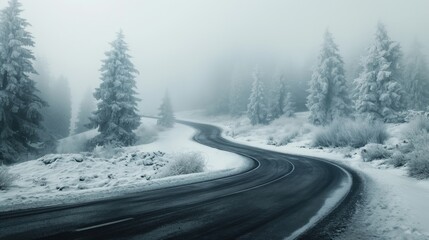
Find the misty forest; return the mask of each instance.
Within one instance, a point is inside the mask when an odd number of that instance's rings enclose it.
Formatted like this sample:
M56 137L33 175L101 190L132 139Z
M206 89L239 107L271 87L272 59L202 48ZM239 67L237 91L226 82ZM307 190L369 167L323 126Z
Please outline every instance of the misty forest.
M429 112L429 22L427 1L310 1L136 1L6 0L0 2L0 209L0 239L229 239L234 238L267 239L429 239L429 233ZM54 224L47 219L63 217Z

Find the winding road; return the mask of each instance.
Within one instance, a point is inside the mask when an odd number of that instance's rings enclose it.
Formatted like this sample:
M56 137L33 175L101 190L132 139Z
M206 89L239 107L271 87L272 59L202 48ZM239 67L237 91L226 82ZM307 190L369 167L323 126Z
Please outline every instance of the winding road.
M290 238L317 239L332 238L333 234L346 227L348 218L361 194L362 185L359 175L347 168L321 159L293 155L270 151L231 142L221 137L221 129L210 125L180 121L180 123L196 128L198 132L194 137L195 141L208 146L242 155L253 160L253 165L247 171L231 176L183 185L131 194L124 196L78 204L13 211L0 213L0 239L62 239L238 239L281 239ZM351 186L347 193L321 221L313 222L328 198L348 181Z

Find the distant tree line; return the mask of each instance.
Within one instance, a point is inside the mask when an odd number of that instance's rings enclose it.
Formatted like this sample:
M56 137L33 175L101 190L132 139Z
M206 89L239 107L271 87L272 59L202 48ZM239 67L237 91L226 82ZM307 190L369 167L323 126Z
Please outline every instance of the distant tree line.
M221 81L217 86L216 93L228 91L230 96L226 98L223 94L216 94L207 113L214 114L229 114L233 116L240 116L246 114L252 124L266 124L282 116L293 116L296 111L310 111L309 120L316 125L327 125L337 118L342 117L364 117L374 121L393 122L403 122L407 110L427 111L429 106L429 74L427 61L422 52L422 46L416 42L408 55L404 58L399 42L391 40L384 25L379 23L376 29L373 42L368 48L361 61L358 74L354 79L347 79L343 60L338 47L329 31L325 32L322 45L317 62L309 79L307 88L303 88L284 73L277 77L263 76L259 70L239 69L235 67L214 78L215 81ZM265 88L265 83L270 83L270 89ZM306 96L306 102L302 101L303 96ZM299 98L299 104L295 99Z

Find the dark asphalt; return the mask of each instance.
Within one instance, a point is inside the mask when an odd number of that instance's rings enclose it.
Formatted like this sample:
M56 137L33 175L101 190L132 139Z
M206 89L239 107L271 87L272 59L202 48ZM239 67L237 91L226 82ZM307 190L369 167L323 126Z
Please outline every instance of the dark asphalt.
M250 170L233 176L162 189L141 192L119 197L79 204L14 211L0 213L0 239L167 239L283 239L302 227L319 211L325 200L347 177L346 172L336 165L314 158L297 156L264 150L231 142L222 138L220 129L210 125L182 122L199 130L194 139L201 144L246 156L254 160L254 165ZM313 229L322 228L328 218L330 224L335 221L336 215L341 209L344 213L354 203L349 196L356 195L360 188L356 187L356 176L353 172L353 189L336 210ZM309 239L313 236L323 236L316 232L309 231L304 236Z

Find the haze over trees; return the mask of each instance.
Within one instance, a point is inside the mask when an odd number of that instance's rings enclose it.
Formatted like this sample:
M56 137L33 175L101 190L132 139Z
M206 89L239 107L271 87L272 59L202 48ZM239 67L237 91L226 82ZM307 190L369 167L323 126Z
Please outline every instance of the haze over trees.
M44 119L44 125L47 130L57 139L63 138L69 136L70 132L71 120L71 115L72 111L71 106L71 97L70 88L68 80L64 77L60 76L57 80L52 83L52 86L47 99L49 106L47 109L47 113Z
M284 115L284 116L291 117L294 115L295 111L295 104L292 97L291 93L287 90L286 83L283 76L280 76L280 77L275 87L273 94L273 98L271 106L270 114L272 119L276 119Z
M96 110L96 103L92 92L90 88L88 88L85 92L80 104L79 107L77 118L73 132L74 134L78 134L86 131L89 129L85 126L89 123L89 119L91 116L92 112Z
M171 103L168 91L166 91L164 96L160 107L159 108L159 112L158 116L157 125L160 126L168 128L170 128L174 126L174 123L175 119Z
M258 70L255 70L253 74L253 78L254 80L252 86L252 90L251 94L249 98L249 103L247 109L247 114L249 118L252 125L261 124L265 124L268 120L267 121L268 114L265 96L264 89L264 85L260 78L260 76Z
M245 83L246 85L246 83L244 79L242 70L243 69L236 65L232 72L231 77L231 81L229 93L229 112L231 116L239 116L243 114L246 110L247 103L248 97L246 93Z
M39 110L47 104L37 95L39 94L34 80L30 78L30 75L35 73L32 62L35 58L31 50L34 45L33 37L26 29L28 25L27 21L21 17L21 4L16 0L10 0L7 7L1 11L0 20L0 162L11 162L17 159L21 159L23 154L30 153L35 153L38 149L33 145L41 141L40 132L43 131L42 124L42 115Z
M94 97L98 100L97 109L90 118L90 122L88 126L91 128L98 128L99 135L89 141L88 146L90 148L107 145L118 146L128 146L133 144L136 140L136 136L133 130L137 129L140 124L140 116L137 112L137 103L139 100L136 96L136 85L135 78L138 73L130 59L128 52L128 48L121 30L117 35L116 39L111 44L112 49L105 53L106 57L100 70L102 82L99 87L95 89Z
M416 110L422 111L427 110L429 103L429 74L428 63L426 57L422 52L422 45L418 42L414 42L414 44L406 59L405 74L403 79L404 87L408 96L408 100L409 108Z

